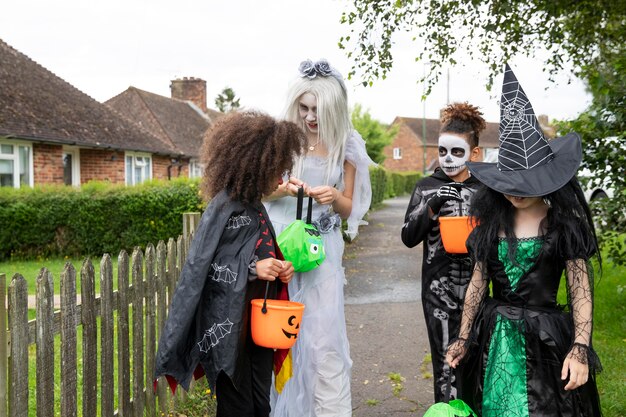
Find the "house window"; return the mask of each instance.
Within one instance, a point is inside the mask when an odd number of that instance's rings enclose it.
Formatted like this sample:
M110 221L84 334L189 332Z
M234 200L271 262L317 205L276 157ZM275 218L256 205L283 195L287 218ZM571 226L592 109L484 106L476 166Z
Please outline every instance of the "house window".
M401 148L397 147L399 148L393 148L393 159L402 159L402 155Z
M33 165L32 156L32 149L30 145L24 144L16 142L0 141L0 186L19 188L22 186L33 186L32 165Z
M80 153L79 149L75 148L63 147L63 155L62 159L63 165L63 170L64 184L67 185L80 186Z
M199 162L198 160L193 159L190 161L189 170L189 177L191 178L195 178L202 177L202 174L204 169L204 165Z
M126 153L125 163L126 167L126 173L125 177L126 185L134 185L139 184L152 178L152 171L151 156L147 154Z

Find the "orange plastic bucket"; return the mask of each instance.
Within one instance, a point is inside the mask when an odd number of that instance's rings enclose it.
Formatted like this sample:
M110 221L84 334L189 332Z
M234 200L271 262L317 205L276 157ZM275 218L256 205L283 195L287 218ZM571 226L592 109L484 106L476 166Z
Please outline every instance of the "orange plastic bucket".
M252 305L251 318L251 329L253 341L260 346L277 349L286 349L291 347L296 342L304 309L304 304L286 300L260 299L254 299L250 301ZM264 301L266 302L266 312L262 312Z
M467 253L466 245L466 241L470 233L475 226L475 222L471 220L468 216L457 216L455 217L439 217L440 231L444 248L446 252L454 254L463 254Z

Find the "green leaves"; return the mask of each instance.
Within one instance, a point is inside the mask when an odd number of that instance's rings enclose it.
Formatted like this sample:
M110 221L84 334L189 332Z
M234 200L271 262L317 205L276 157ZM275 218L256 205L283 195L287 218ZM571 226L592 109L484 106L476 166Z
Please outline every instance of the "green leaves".
M240 106L240 99L236 97L234 91L229 87L225 87L222 92L217 96L215 100L215 104L219 111L225 113L238 109Z
M364 113L361 104L355 104L351 117L353 125L357 131L361 134L366 143L366 147L368 154L373 161L377 163L382 163L385 158L383 151L384 147L390 144L398 131L398 126L387 127L380 122L372 118L368 109Z
M182 232L182 213L190 211L201 211L203 204L198 194L197 180L179 179L170 181L155 181L131 187L120 186L103 183L88 183L80 189L63 186L49 186L16 190L0 188L0 222L3 226L0 230L0 260L11 257L26 258L38 255L100 255L105 252L116 253L123 249L129 249L177 236Z

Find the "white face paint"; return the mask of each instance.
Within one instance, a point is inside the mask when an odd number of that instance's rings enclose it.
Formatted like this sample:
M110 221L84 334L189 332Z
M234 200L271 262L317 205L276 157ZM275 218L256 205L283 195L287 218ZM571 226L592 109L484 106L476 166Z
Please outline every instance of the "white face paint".
M299 113L300 117L304 122L306 126L311 133L318 133L317 101L316 96L311 93L306 92L302 95L299 100Z
M462 137L454 134L445 133L440 135L438 143L439 147L439 164L441 168L448 177L454 177L466 169L465 162L469 160L470 156L470 147L466 140Z

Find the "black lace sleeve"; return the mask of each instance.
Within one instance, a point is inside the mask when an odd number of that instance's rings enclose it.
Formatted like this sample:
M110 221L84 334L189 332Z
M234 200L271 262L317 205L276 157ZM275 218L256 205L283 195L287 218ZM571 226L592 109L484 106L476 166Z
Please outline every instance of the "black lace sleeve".
M593 270L590 262L583 259L575 259L566 262L566 267L568 303L574 326L574 330L572 344L568 356L575 358L578 362L589 365L589 367L598 371L601 369L600 362L592 348L592 335L593 325L592 321L593 313Z
M450 357L461 360L467 352L468 346L471 341L471 331L473 323L488 290L488 280L481 263L476 263L473 274L466 292L459 333L457 338L452 340L450 344L447 352Z

